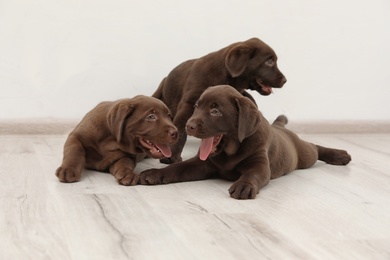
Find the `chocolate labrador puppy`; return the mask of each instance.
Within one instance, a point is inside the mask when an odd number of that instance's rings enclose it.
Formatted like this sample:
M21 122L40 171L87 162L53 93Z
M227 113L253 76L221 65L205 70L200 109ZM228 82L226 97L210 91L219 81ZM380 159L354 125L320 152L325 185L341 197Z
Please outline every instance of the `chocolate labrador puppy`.
M232 44L218 51L206 55L200 58L189 60L179 65L171 71L167 77L163 79L153 96L163 101L168 106L174 117L174 123L179 132L179 141L172 147L172 157L161 161L165 163L170 163L182 160L181 155L182 150L186 141L185 125L188 119L193 114L193 106L205 89L209 86L228 84L232 86L242 94L254 100L245 90L248 89L257 91L263 95L268 95L272 92L272 88L281 88L287 80L277 67L277 57L274 51L266 44L257 38L253 38L246 41Z
M131 99L122 99L115 102L102 102L89 112L69 135L64 146L64 155L62 165L56 170L56 176L63 182L74 182L79 181L84 168L105 172L110 172L121 185L136 185L140 176L133 171L138 161L147 155L158 159L171 156L170 145L177 141L178 135L177 129L172 122L170 112L164 103L156 98L143 96L137 96Z
M238 199L251 199L255 198L260 189L268 184L270 180L286 174L296 169L302 169L310 167L318 160L335 165L347 165L352 158L346 151L323 147L303 141L297 135L285 128L287 121L286 116L279 116L271 126L258 110L254 103L230 86L216 86L208 89L202 94L195 106L195 111L185 127L188 134L202 139L199 150L198 156L191 159L173 164L161 169L152 169L142 172L140 178L141 184L163 184L167 183L200 180L218 176L228 180L235 181L229 190L231 197Z

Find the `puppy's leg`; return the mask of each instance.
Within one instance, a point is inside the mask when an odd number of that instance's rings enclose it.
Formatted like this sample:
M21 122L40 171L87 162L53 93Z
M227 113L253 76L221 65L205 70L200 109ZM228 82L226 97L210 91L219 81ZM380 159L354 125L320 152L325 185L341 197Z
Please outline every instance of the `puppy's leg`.
M158 169L150 169L143 171L140 175L140 183L146 185L166 184L170 183L190 181L194 181L207 179L212 177L216 170L206 162L200 160L197 156L188 160L172 164L164 168Z
M268 184L271 178L271 172L268 158L265 154L262 158L258 158L252 161L254 163L246 162L242 163L242 167L237 167L236 170L242 173L240 177L229 189L230 196L236 199L254 199L259 192L260 189Z
M76 182L80 180L82 172L84 168L86 159L85 156L85 152L84 148L79 139L72 135L70 135L67 140L64 146L64 153L62 165L56 170L56 175L61 182L68 182L66 183Z
M114 163L110 166L109 171L117 180L119 184L127 186L131 185L135 185L137 184L140 176L133 171L136 165L136 158L124 157Z
M348 151L336 149L324 147L317 145L316 145L318 152L318 160L320 160L333 165L347 165L351 160L351 156L346 152Z

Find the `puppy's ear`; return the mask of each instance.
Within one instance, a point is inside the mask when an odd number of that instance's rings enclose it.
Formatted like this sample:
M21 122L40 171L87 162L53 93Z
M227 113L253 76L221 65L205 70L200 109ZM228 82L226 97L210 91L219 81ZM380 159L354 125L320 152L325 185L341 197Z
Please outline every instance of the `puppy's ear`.
M107 115L107 124L109 129L112 134L116 138L117 142L121 142L122 141L123 133L125 129L127 120L131 115L135 109L135 105L133 103L126 101L123 100L116 102L113 106L109 111Z
M255 133L255 131L259 129L261 121L261 114L258 110L255 104L249 99L245 97L240 98L236 98L235 100L238 111L238 138L240 143L247 137Z
M232 47L225 58L225 65L228 71L233 78L240 76L245 70L248 63L248 62L253 55L253 49L250 47L244 44L239 44L239 45Z

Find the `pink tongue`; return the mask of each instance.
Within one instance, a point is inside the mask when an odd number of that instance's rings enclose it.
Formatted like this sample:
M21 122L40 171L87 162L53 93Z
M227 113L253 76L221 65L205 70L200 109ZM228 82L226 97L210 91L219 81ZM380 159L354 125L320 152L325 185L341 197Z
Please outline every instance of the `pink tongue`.
M156 143L156 145L161 152L164 156L164 157L169 158L171 157L172 153L169 146L167 145L157 145Z
M202 139L199 150L199 156L202 161L206 160L208 157L212 149L213 141L214 138L213 137L209 137L211 138Z

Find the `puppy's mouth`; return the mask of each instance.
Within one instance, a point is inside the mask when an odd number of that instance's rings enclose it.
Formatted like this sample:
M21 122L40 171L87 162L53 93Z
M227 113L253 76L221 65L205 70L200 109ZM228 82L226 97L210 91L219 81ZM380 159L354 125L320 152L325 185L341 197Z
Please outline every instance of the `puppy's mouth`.
M146 153L152 157L158 159L165 158L163 157L170 158L172 155L172 153L170 148L169 145L165 144L160 144L154 143L147 139L143 138L140 138L138 139L142 147L146 149L147 151Z
M223 134L218 134L218 135L211 137L202 139L199 150L199 158L203 161L205 161L209 156L211 154L215 153L217 149L217 147L221 141L223 137Z
M261 93L259 94L261 94L266 96L271 94L272 93L273 93L272 87L266 84L259 78L257 80L256 78L256 82L260 87L261 88L257 90Z

